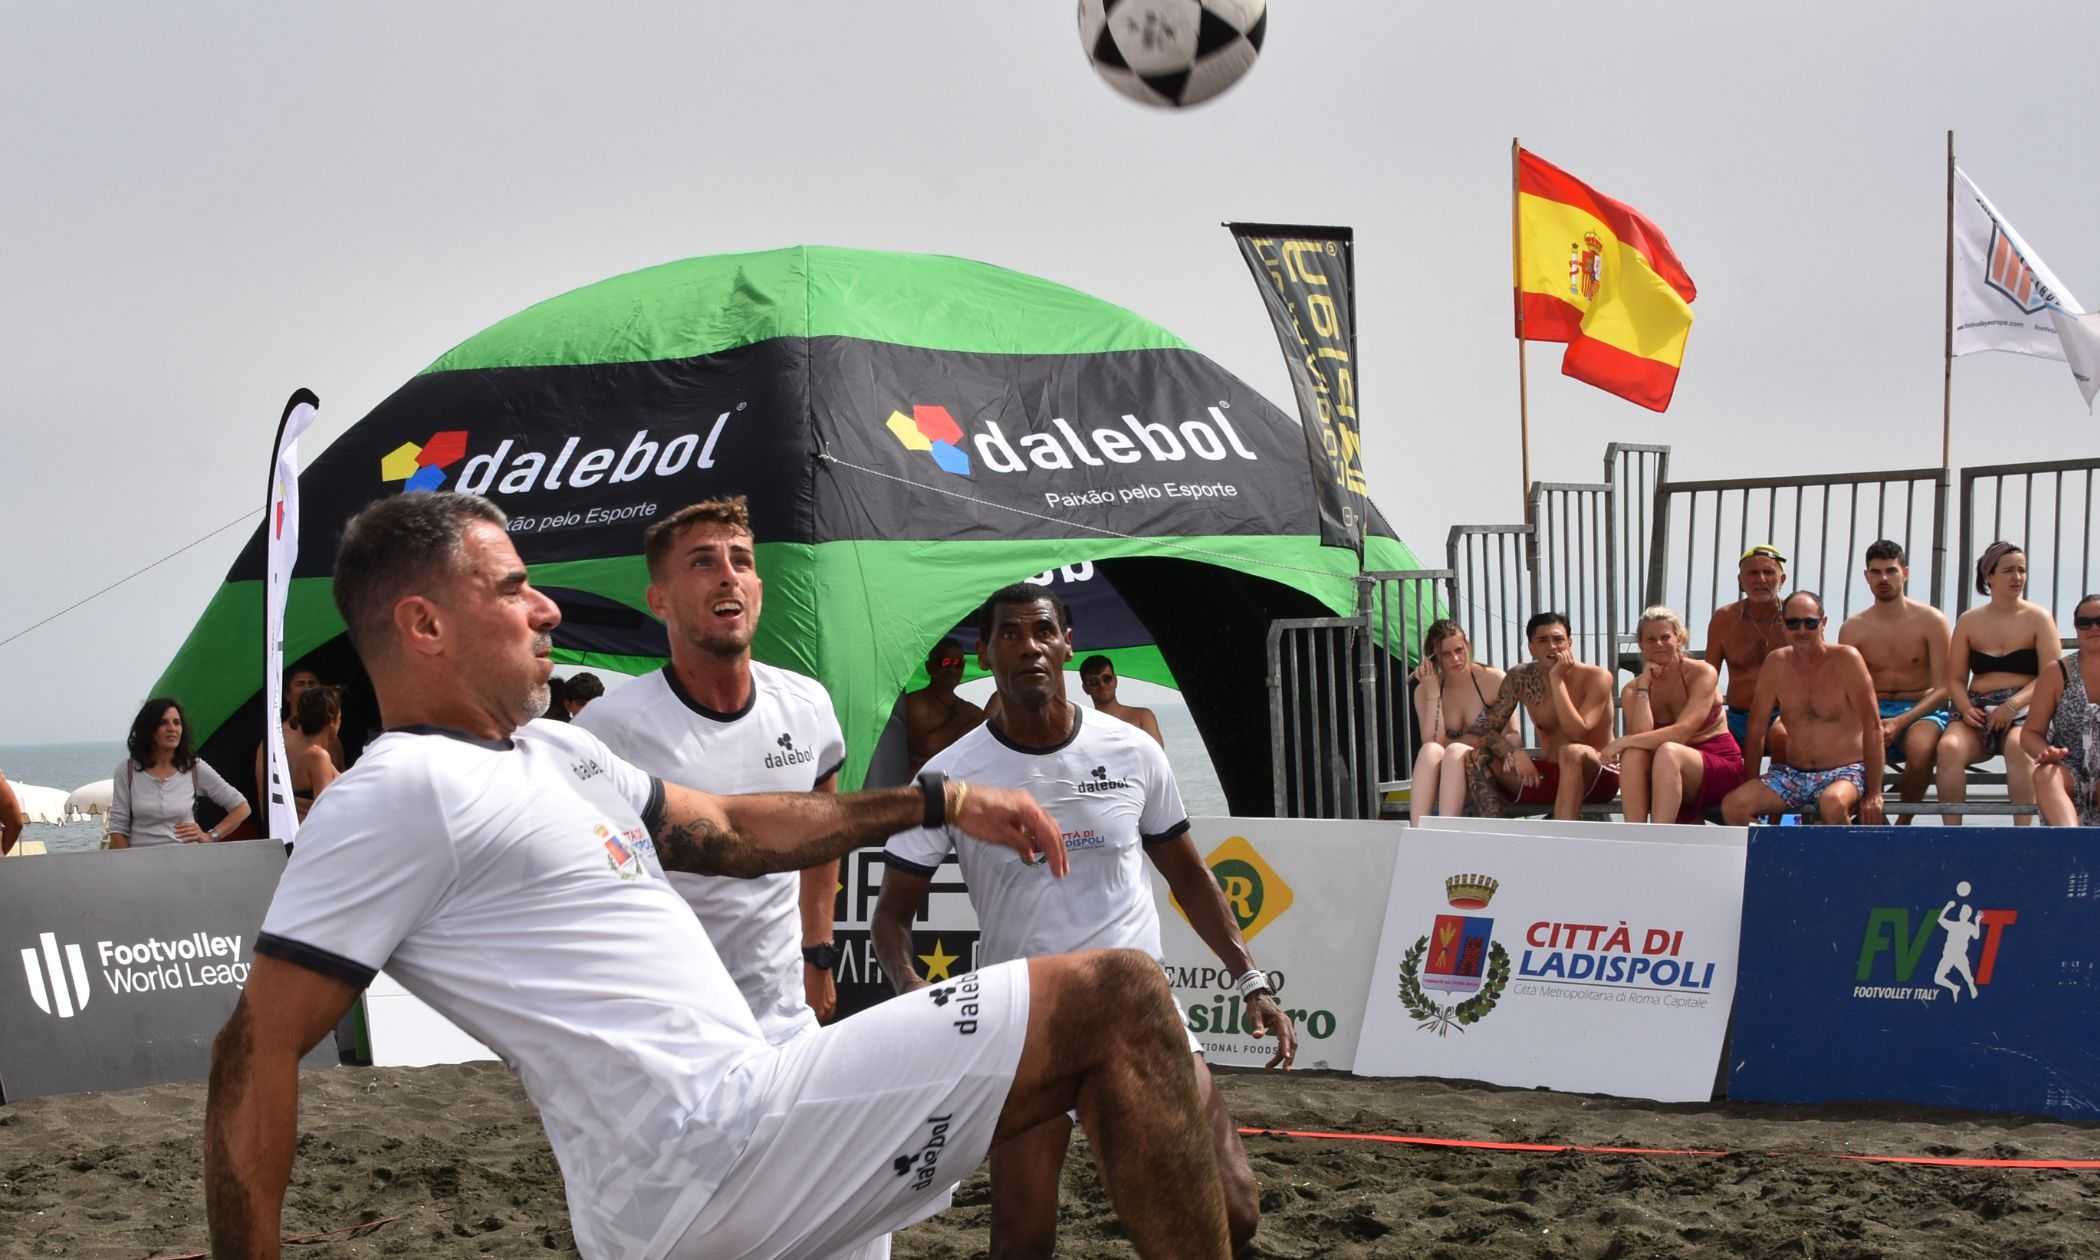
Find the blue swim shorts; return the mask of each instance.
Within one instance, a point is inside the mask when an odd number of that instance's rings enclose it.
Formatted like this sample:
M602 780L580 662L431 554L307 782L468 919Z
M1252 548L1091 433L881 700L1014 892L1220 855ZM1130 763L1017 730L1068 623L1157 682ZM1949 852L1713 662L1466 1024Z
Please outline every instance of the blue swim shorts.
M1920 716L1913 725L1920 723L1932 723L1944 734L1954 717L1952 707L1943 702L1940 706ZM1900 717L1909 712L1914 705L1914 701L1881 699L1878 703L1880 716L1884 721ZM1885 753L1885 763L1892 764L1900 763L1904 757L1903 743L1909 734L1907 728L1895 741L1888 744Z
M1850 782L1863 796L1864 790L1864 764L1856 762L1829 769L1811 770L1776 764L1762 777L1762 782L1782 800L1791 812L1810 812L1824 791L1839 781Z

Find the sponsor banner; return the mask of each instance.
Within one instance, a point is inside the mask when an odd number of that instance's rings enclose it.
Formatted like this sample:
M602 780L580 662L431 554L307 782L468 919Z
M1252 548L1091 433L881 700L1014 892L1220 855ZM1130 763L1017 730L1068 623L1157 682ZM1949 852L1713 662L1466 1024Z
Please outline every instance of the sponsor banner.
M1743 922L1744 952L1731 1054L1730 1097L1759 1102L1878 1101L2050 1115L2083 1122L2100 1118L2100 1069L2092 1048L2100 1039L2100 879L2096 879L2092 830L1972 828L1935 834L1927 845L1910 828L1846 828L1838 844L1824 828L1757 828L1751 833Z
M1957 167L1953 177L1954 259L1952 354L1958 355L1994 350L2062 360L2067 356L2052 310L2075 316L2083 311L2074 297L1969 177Z
M1367 486L1361 460L1357 397L1353 246L1353 230L1343 227L1295 227L1233 222L1227 225L1261 292L1291 375L1316 496L1322 544L1362 551Z
M872 847L848 853L835 910L834 940L842 952L836 976L839 1019L893 997L894 993L875 955L870 926L879 895L884 868L882 848ZM951 853L931 879L924 907L913 929L913 950L921 973L934 983L958 977L977 968L978 923L955 859Z
M287 856L274 840L48 855L35 862L10 863L0 882L0 1096L11 1102L44 1095L201 1079L208 1075L211 1041L232 1012L250 970L254 940ZM326 1038L307 1059L307 1067L333 1066L335 1043Z
M1536 828L1558 835L1639 843L1704 844L1743 849L1748 843L1748 828L1697 824L1632 824L1616 821L1567 821L1547 819L1536 820L1458 816L1426 818L1420 825L1421 829L1523 836Z
M1296 1067L1347 1070L1356 1060L1364 999L1395 851L1393 827L1383 823L1253 818L1200 818L1192 820L1191 835L1220 887L1255 960L1269 976L1280 1005L1292 1015L1299 1040ZM1269 1063L1277 1044L1273 1037L1254 1038L1243 1031L1243 1012L1230 977L1190 924L1156 869L1152 873L1168 977L1209 1062L1220 1065L1261 1067Z
M1670 1101L1704 1101L1711 1098L1735 984L1745 853L1727 845L1602 839L1549 824L1515 835L1411 828L1400 837L1354 1071L1361 1075L1443 1077Z
M264 794L263 834L289 844L295 840L298 827L282 724L274 716L282 714L284 616L289 584L299 551L299 493L298 440L317 418L318 398L309 391L300 388L291 396L282 414L273 456L269 515L265 522L268 573L265 604L264 724L267 759L268 789Z

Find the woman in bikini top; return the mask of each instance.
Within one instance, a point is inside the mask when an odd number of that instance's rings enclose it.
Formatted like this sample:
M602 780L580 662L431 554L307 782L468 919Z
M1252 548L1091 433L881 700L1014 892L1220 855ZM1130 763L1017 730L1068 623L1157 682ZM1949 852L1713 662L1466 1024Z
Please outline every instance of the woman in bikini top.
M1961 721L1951 723L1937 747L1935 774L1938 800L1956 803L1966 800L1966 767L2004 755L2009 799L2020 804L2034 803L2033 762L2019 739L2008 736L2026 716L2040 675L2062 655L2059 631L2047 609L2023 598L2027 575L2027 558L2020 547L2000 540L1986 548L1976 566L1976 590L1989 601L1962 614L1954 624L1948 663L1948 693ZM1961 825L1960 814L1942 816L1944 825ZM2015 825L2029 825L2032 817L2019 814Z
M303 692L296 703L286 741L286 755L297 818L303 821L318 794L340 774L329 751L329 744L336 739L342 721L337 688L317 684Z
M1471 662L1470 645L1463 628L1451 619L1435 621L1425 633L1421 663L1414 673L1418 684L1414 698L1417 728L1422 734L1422 745L1413 767L1410 816L1415 823L1438 811L1439 802L1449 802L1443 813L1461 813L1464 804L1463 753L1471 747L1458 737L1498 696L1504 672Z

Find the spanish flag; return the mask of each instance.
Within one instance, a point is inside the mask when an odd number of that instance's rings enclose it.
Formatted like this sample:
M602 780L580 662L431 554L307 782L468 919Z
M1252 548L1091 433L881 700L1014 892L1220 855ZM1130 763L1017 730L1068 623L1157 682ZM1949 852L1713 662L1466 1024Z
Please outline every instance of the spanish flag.
M1524 340L1565 342L1562 373L1659 412L1668 409L1691 324L1695 286L1657 225L1629 206L1603 195L1530 152L1518 150L1515 281L1519 306L1518 337Z

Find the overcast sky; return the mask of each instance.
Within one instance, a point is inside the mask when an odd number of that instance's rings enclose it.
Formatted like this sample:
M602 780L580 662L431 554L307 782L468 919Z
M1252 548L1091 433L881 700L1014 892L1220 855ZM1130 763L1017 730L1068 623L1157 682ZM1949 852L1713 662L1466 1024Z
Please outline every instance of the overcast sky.
M261 503L277 412L293 386L312 387L324 403L310 455L451 345L528 304L601 278L680 257L808 243L960 254L1066 282L1163 323L1290 410L1286 375L1251 280L1218 222L1228 218L1347 223L1357 230L1365 452L1374 498L1424 557L1439 557L1449 524L1518 519L1515 373L1510 333L1508 143L1512 137L1658 221L1698 284L1697 319L1673 409L1660 417L1558 376L1558 347L1531 350L1535 476L1594 481L1607 440L1672 442L1679 476L1930 465L1939 458L1945 129L1956 128L1963 165L2076 294L2100 302L2100 170L2086 89L2063 87L2054 53L2091 49L2092 0L2036 0L2014 14L1919 3L1424 5L1392 0L1274 0L1265 55L1247 80L1212 105L1179 115L1135 107L1096 80L1077 46L1070 0L786 0L582 7L505 4L5 4L0 57L0 343L7 347L0 434L1 638ZM0 650L0 743L116 738L248 536L243 525ZM1991 354L1955 367L1955 464L2091 455L2093 427L2062 364Z

